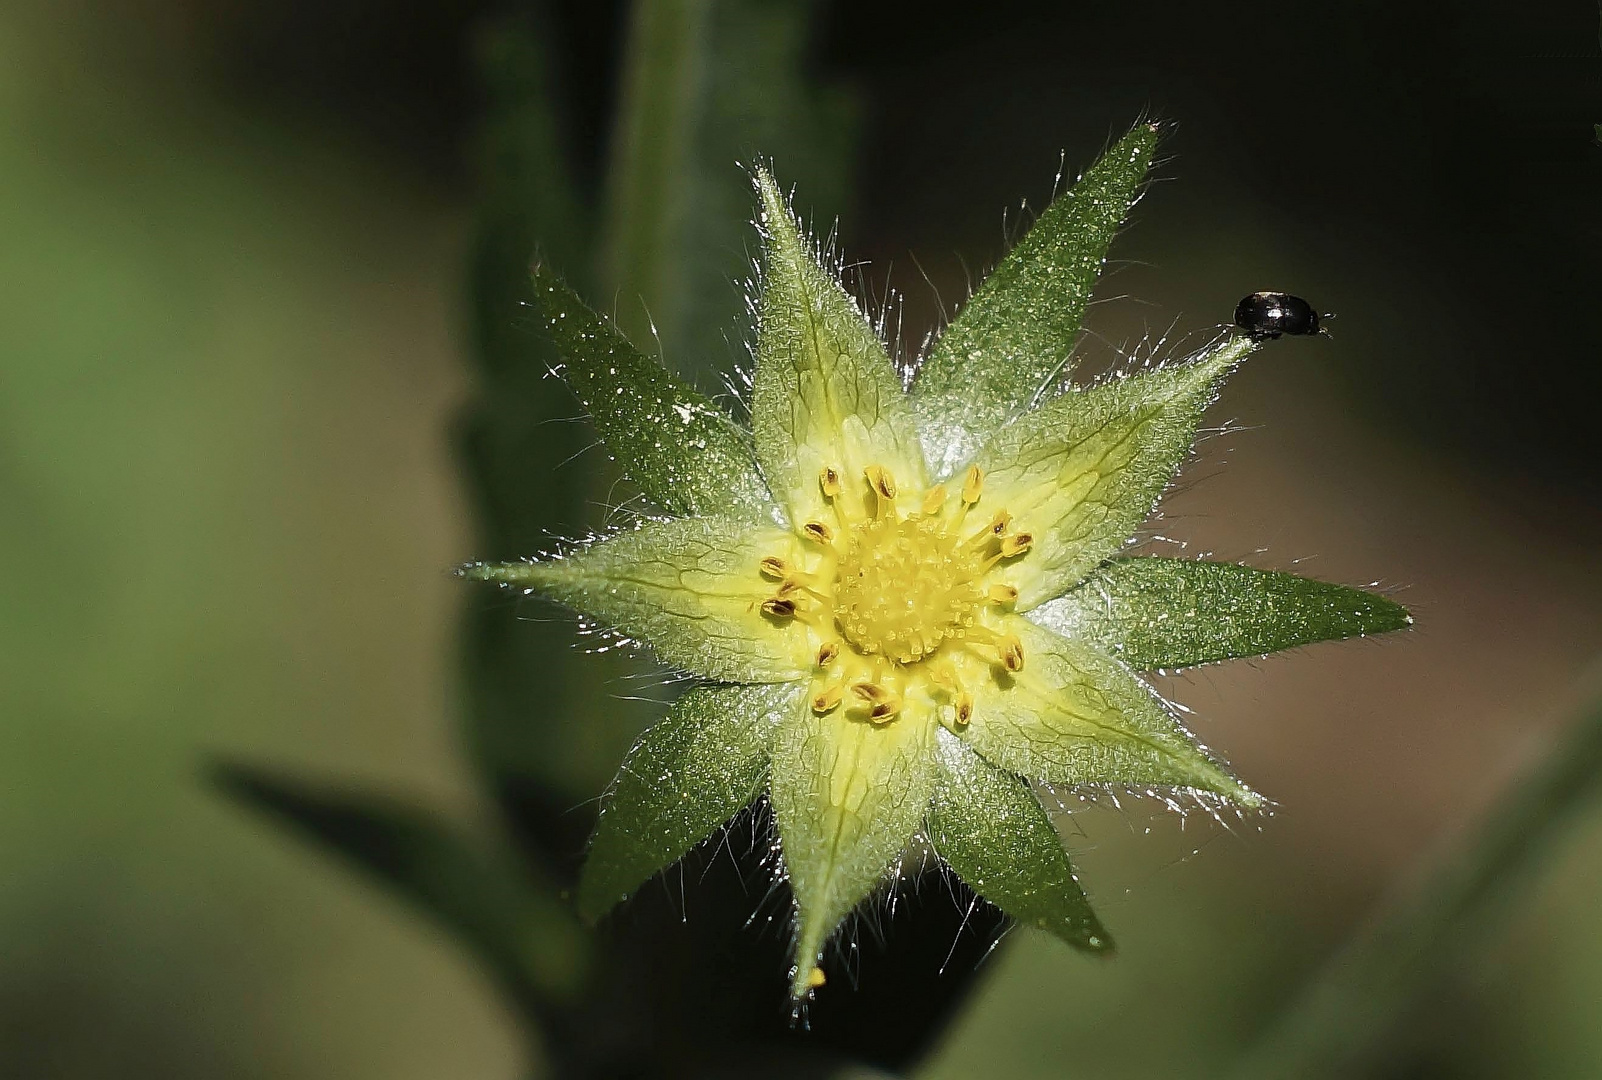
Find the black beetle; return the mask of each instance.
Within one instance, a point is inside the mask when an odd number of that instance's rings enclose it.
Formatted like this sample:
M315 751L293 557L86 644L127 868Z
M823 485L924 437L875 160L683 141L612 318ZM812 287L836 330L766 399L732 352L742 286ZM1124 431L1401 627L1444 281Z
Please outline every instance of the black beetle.
M1240 301L1235 310L1234 324L1255 341L1279 338L1282 334L1297 335L1312 335L1321 332L1320 316L1306 300L1283 292L1255 292Z

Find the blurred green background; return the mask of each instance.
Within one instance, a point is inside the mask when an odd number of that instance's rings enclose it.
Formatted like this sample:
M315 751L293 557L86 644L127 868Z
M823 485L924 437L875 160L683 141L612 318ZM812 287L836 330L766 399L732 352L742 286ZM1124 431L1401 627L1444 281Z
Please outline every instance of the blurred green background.
M510 761L576 807L595 794L651 709L622 658L572 657L565 625L520 621L543 664L510 668L519 696L561 706L484 725L459 668L464 624L500 602L464 593L446 570L468 556L513 557L459 477L460 418L508 401L484 358L516 311L483 303L486 229L515 263L534 242L634 332L646 329L645 293L668 360L709 387L741 352L739 278L748 246L743 162L768 154L825 232L833 219L871 297L894 289L903 351L911 351L1018 229L1020 198L1043 206L1063 154L1070 175L1139 114L1174 120L1160 177L1115 251L1082 351L1093 370L1148 335L1205 333L1249 290L1285 288L1337 313L1332 340L1280 343L1238 376L1214 416L1229 421L1167 507L1160 532L1197 552L1398 591L1420 622L1411 635L1202 670L1161 683L1279 811L1234 832L1137 803L1070 807L1061 827L1123 952L1096 963L1022 930L1007 937L919 1077L1214 1076L1247 1045L1372 904L1496 801L1592 692L1602 635L1595 424L1602 203L1602 65L1592 7L1348 4L1336 15L1221 4L795 4L758 0L719 5L690 89L695 124L661 159L686 182L667 227L672 262L626 229L614 126L631 22L629 5L119 0L95 5L18 1L0 9L0 957L0 1076L514 1077L528 1068L510 1013L463 951L367 880L220 797L203 775L216 756L407 797L471 828L497 820L483 776ZM1500 924L1395 1027L1383 1076L1602 1075L1602 816L1569 833ZM600 522L609 480L582 430L549 380L533 385L521 445L544 464L504 481L527 500L522 535ZM548 104L575 204L540 236L495 232L542 171L496 157L528 97ZM547 64L517 85L520 41Z

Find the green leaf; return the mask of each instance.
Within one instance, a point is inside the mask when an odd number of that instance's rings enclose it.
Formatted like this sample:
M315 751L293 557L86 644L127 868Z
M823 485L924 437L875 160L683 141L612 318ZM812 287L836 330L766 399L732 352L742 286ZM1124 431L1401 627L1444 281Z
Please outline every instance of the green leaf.
M924 821L933 785L932 725L909 715L884 725L876 725L842 707L818 716L805 701L778 728L771 765L771 795L784 861L796 903L795 963L790 992L798 999L811 993L813 971L821 965L823 947L844 917L880 884Z
M925 438L926 453L936 477L944 478L969 459L992 432L1048 395L1067 371L1085 310L1113 238L1138 195L1157 141L1157 124L1140 123L1108 151L1068 191L1056 199L988 277L941 336L918 375L912 394Z
M615 326L588 308L556 274L539 265L533 271L535 292L547 327L565 361L561 374L581 405L586 409L611 454L650 500L674 515L745 512L756 519L773 520L774 505L756 468L746 434L719 408L666 371L661 364L637 351Z
M981 453L977 462L986 474L981 510L1010 512L1015 530L1033 535L1034 545L1027 555L998 571L998 578L1019 589L1017 610L1025 611L1072 588L1129 540L1153 509L1192 446L1201 419L1223 377L1256 347L1246 337L1232 334L1191 362L1110 380L1088 390L1067 393L1007 426Z
M244 765L222 764L214 769L214 779L226 795L248 806L273 815L357 865L459 936L487 965L514 1000L537 1013L572 996L586 974L587 937L568 911L528 875L527 867L511 852L487 850L475 845L424 811L389 801L323 789Z
M760 605L775 592L775 584L763 577L759 564L770 555L798 565L801 540L787 531L721 518L695 518L664 522L649 522L568 556L543 562L473 563L458 572L466 578L499 583L561 602L605 627L648 646L663 662L704 678L730 682L783 682L807 676L815 657L806 628L796 620L769 616Z
M797 707L805 688L801 683L747 686L712 686L692 688L679 698L666 717L643 733L626 758L604 804L579 886L578 905L581 915L594 922L660 870L677 861L762 792L775 725Z
M988 764L959 738L943 728L936 730L938 765L927 829L935 850L970 888L1021 924L1049 932L1073 947L1109 953L1114 946L1082 890L1060 839L1030 786L1018 777Z
M1028 613L1031 620L1062 635L1096 644L1137 670L1171 669L1267 653L1321 641L1388 632L1412 626L1412 617L1404 607L1382 596L1359 589L1231 563L1144 557L1112 559L1075 590Z
M819 475L826 466L844 471L847 493L868 507L869 491L861 479L866 466L882 465L910 489L922 489L925 474L915 424L899 378L876 333L839 281L819 264L770 173L760 168L756 175L765 255L758 306L758 341L752 415L757 457L774 493L789 512L792 524L824 518L829 508L819 489Z
M1005 630L1022 640L1024 668L1015 675L996 670L991 678L967 680L975 698L972 720L958 732L990 764L1034 780L1066 785L1095 784L1135 788L1166 787L1208 792L1247 808L1263 806L1264 799L1244 786L1189 736L1159 697L1124 666L1091 645L1062 637L1014 615L1003 620Z

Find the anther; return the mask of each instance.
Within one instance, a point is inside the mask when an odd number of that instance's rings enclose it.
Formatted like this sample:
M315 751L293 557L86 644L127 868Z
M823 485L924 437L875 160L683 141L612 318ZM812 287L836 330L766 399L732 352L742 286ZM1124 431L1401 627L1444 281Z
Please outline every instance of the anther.
M769 556L762 559L759 564L761 573L766 577L776 580L782 579L788 574L788 565L781 557Z
M802 532L810 539L818 543L827 544L831 543L833 538L833 532L825 523L818 521L808 521L802 527Z
M1003 537L1000 546L1000 553L1003 558L1010 558L1021 554L1028 550L1032 544L1032 534L1026 533L1018 533L1010 536Z
M819 649L816 660L817 666L821 668L829 666L839 655L840 649L838 642L831 641L823 644Z
M830 465L821 470L819 481L821 490L824 497L831 500L838 496L842 489L841 477L839 471Z
M927 492L921 506L921 513L925 516L933 516L939 512L945 504L946 492L944 486L936 486Z
M963 691L958 695L955 705L955 722L960 726L965 726L971 721L973 709L973 699L970 693Z
M966 472L960 500L965 504L973 504L978 502L982 493L984 477L983 471L976 465L971 465Z
M892 719L901 711L902 701L899 695L880 684L868 682L852 684L852 692L870 706L869 719L876 723L885 723Z
M776 597L762 601L761 610L768 615L780 618L793 618L796 614L796 605L793 600L780 597Z
M1011 516L1006 510L1001 510L994 517L988 525L973 536L969 541L970 546L981 547L993 538L1003 537L1011 522Z
M1016 601L1019 594L1017 588L1003 584L993 584L987 591L987 599L992 603L1004 606L1012 604Z
M825 985L826 981L826 976L821 967L814 966L809 973L807 983L809 989L818 989Z
M836 708L840 703L843 697L843 686L836 684L825 689L813 697L811 704L813 711L819 714L825 714Z
M1000 658L1003 666L1007 671L1015 673L1022 670L1024 663L1024 655L1021 641L1013 636L1008 636L999 643Z
M894 478L884 466L878 465L870 465L864 469L864 474L868 482L880 498L888 501L896 498L897 491Z

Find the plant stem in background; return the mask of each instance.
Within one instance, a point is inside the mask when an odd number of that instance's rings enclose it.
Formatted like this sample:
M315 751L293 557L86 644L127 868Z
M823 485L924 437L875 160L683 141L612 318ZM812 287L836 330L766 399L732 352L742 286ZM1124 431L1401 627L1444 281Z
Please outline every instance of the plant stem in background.
M1240 1080L1355 1076L1376 1072L1393 1035L1421 997L1463 957L1471 943L1485 941L1508 911L1520 885L1528 882L1553 844L1602 788L1602 700L1594 700L1529 777L1495 805L1482 821L1432 863L1432 870L1411 881L1365 923L1238 1065L1232 1075Z
M616 320L629 337L643 346L656 334L675 342L683 313L684 277L680 271L679 235L688 207L691 156L706 97L702 85L708 64L710 0L638 0L632 14L618 111L614 124L598 278L619 300Z

